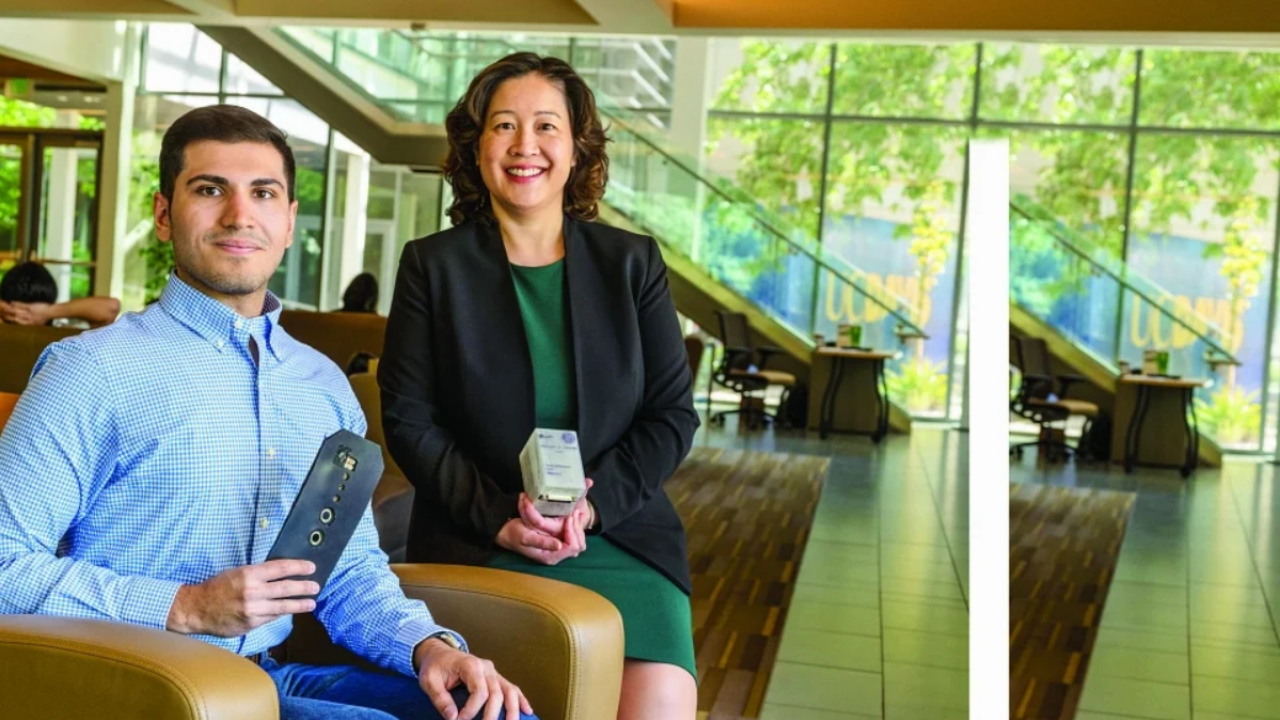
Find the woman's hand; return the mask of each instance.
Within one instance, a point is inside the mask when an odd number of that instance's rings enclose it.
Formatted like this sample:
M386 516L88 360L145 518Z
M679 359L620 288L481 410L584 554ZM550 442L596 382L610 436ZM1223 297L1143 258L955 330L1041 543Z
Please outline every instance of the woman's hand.
M587 494L593 485L593 481L589 478L585 478L585 491L568 515L561 517L547 517L538 512L530 498L522 491L518 503L518 508L521 518L528 527L566 542L570 540L565 534L564 527L568 518L576 516L580 527L584 531L590 528L594 512L587 499Z
M522 518L514 518L505 524L495 539L499 546L535 561L548 565L555 565L569 557L575 557L586 549L585 533L577 516L571 515L563 519L563 531L567 537L565 541L529 527Z

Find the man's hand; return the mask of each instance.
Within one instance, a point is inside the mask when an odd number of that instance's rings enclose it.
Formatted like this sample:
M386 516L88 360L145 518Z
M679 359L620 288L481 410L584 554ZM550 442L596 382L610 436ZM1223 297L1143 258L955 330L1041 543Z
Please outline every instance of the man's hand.
M496 545L546 565L555 565L566 558L575 557L586 549L585 533L572 514L565 519L565 533L568 540L553 537L528 527L521 518L510 519L503 527L495 539Z
M45 303L0 302L0 319L7 323L20 325L43 326L52 319L51 312L52 305Z
M505 707L505 720L518 720L520 712L532 714L531 706L518 687L497 673L492 662L460 651L437 639L428 639L415 648L414 659L420 685L440 714L447 720L473 720L484 709L483 720L496 720ZM463 684L471 695L459 712L449 691Z
M202 634L220 637L237 637L286 615L309 612L315 608L315 601L309 598L287 599L318 595L320 588L316 582L301 580L286 580L282 578L308 575L316 571L314 564L304 560L275 560L260 564L238 567L225 571L198 585L182 585L168 615L167 629L181 634Z

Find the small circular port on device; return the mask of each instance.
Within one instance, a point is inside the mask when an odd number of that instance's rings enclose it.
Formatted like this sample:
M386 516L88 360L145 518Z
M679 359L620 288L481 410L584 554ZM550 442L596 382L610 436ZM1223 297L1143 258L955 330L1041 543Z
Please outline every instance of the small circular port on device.
M336 503L340 502L341 498L339 495L335 495L332 499L333 502Z
M346 485L345 484L341 484L338 489L339 491L340 492L345 491L346 487Z
M319 530L314 530L309 537L309 541L312 546L319 546L323 542L324 536L323 532Z
M319 518L322 523L327 525L333 522L335 516L334 509L326 507L321 510Z

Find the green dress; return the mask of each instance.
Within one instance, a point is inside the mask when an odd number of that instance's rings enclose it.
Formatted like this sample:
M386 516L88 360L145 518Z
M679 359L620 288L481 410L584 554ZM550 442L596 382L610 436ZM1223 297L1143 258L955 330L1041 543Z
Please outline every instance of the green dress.
M490 563L491 567L536 575L585 587L605 597L617 607L624 622L626 658L667 663L682 667L696 678L690 600L676 585L653 568L600 535L587 536L588 551L551 567L505 550ZM564 260L542 267L511 266L533 366L537 426L542 428L577 429L577 399L573 352L565 289Z

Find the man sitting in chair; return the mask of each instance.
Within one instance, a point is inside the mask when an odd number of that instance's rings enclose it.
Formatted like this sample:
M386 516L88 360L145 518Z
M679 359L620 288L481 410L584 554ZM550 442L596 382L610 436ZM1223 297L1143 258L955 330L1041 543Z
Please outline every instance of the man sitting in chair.
M154 215L158 238L174 243L176 267L159 302L108 327L53 344L43 353L0 441L0 611L106 619L190 635L244 656L262 667L277 684L284 720L527 718L531 711L521 691L495 671L492 663L468 654L463 639L435 622L423 603L406 599L382 552L369 507L323 592L313 582L287 579L312 573L312 564L295 559L264 562L323 439L342 428L363 435L367 423L342 371L321 354L293 339L277 324L282 303L266 287L291 242L296 213L294 158L283 133L265 119L241 107L217 106L192 110L172 125L163 139ZM293 614L314 611L334 641L389 672L278 663L268 653L290 635ZM67 686L75 684L75 668L67 667Z

